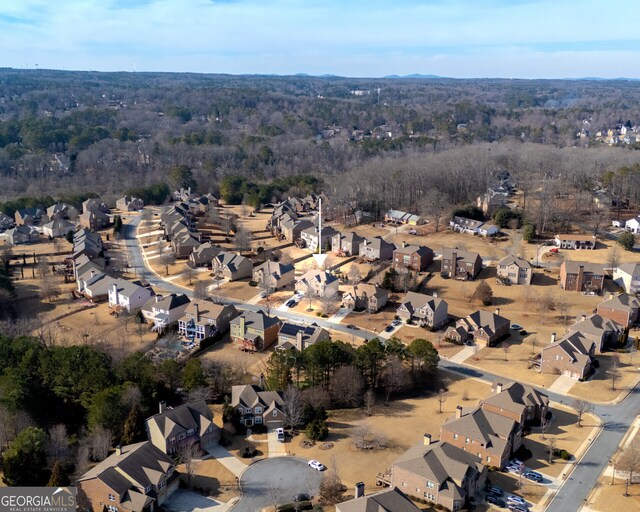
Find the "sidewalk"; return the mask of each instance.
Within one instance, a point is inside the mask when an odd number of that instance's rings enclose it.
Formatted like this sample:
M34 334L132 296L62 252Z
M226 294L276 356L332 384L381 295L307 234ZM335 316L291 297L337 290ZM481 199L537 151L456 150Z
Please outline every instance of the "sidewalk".
M236 476L239 477L247 466L247 465L229 453L229 451L219 445L213 447L208 449L208 453L212 456Z

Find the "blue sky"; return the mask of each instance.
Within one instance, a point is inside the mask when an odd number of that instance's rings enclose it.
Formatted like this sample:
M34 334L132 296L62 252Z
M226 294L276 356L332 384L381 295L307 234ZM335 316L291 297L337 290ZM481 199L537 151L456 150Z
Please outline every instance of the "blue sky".
M106 71L180 71L224 73L333 74L348 76L376 76L417 73L459 77L493 77L548 78L597 76L640 78L640 1L623 0L613 3L590 0L430 0L352 0L0 0L0 66L23 68L88 69Z

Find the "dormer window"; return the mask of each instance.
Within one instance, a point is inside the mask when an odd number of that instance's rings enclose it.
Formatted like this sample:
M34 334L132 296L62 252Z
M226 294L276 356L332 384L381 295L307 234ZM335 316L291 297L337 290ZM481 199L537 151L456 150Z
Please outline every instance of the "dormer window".
M109 501L115 501L115 495L111 494L108 494L108 497Z
M261 414L262 412L262 407L255 407L255 414Z
M245 414L252 414L252 408L245 408Z

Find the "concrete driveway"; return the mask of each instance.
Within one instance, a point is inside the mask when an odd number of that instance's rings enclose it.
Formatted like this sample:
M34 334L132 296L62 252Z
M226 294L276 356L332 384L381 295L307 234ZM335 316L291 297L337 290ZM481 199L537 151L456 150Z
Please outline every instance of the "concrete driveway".
M240 483L242 494L240 499L232 509L233 512L255 512L269 506L280 505L292 502L292 497L299 493L306 493L312 496L317 495L322 477L322 473L309 467L308 460L295 457L278 457L269 459L263 459L249 466L242 474L240 478Z
M230 510L234 502L224 503L216 500L185 489L178 489L163 503L162 507L167 510L173 512L226 512Z

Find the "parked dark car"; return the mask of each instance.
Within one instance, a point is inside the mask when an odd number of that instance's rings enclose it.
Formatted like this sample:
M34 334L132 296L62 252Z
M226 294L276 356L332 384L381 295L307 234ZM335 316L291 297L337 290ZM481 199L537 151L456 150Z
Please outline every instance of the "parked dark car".
M492 494L488 494L485 499L486 499L486 502L497 506L503 509L506 505L505 501L497 496L496 496Z
M310 500L310 496L308 494L304 493L298 493L293 497L293 501L295 502L308 501Z

